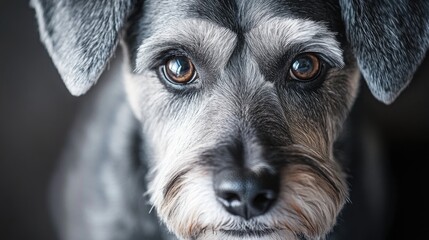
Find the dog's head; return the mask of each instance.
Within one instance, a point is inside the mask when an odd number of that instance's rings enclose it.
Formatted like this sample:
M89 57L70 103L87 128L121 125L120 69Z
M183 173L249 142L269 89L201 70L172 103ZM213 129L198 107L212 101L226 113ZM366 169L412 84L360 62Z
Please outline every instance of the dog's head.
M124 78L130 104L137 118L141 121L148 160L150 164L149 191L151 202L170 230L183 239L238 239L243 236L254 239L297 239L301 237L316 239L329 232L348 196L348 191L345 177L333 155L333 145L357 94L360 72L376 98L386 103L392 102L410 81L414 72L424 57L429 44L429 2L425 1L324 1L218 1L180 0L151 1L113 0L74 1L33 0L32 4L37 13L42 39L68 88L75 95L83 94L96 82L120 41L127 56Z

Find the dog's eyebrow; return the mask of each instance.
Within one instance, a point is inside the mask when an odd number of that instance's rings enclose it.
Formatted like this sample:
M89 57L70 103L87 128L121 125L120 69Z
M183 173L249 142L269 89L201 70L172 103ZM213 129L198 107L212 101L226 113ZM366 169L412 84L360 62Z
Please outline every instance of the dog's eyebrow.
M227 62L233 51L236 45L237 37L235 33L228 29L208 21L199 19L186 19L167 24L165 28L159 28L149 37L143 40L138 49L136 60L136 67L135 72L139 73L145 69L152 68L156 61L169 51L176 50L184 50L188 55L206 63L212 67L221 68Z
M245 37L252 52L258 57L262 59L275 59L283 57L288 50L294 54L306 52L313 52L321 54L331 65L340 68L344 66L343 52L340 47L340 43L335 39L335 33L331 31L322 23L303 19L283 18L275 17L263 22L259 24L248 32Z

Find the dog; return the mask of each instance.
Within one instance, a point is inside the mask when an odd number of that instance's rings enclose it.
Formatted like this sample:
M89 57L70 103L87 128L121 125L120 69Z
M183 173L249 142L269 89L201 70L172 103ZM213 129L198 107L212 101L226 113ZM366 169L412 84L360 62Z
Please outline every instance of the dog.
M262 1L221 0L217 1L187 0L104 0L80 1L58 0L31 0L39 26L41 39L69 91L76 96L84 94L96 83L119 49L121 68L108 84L100 90L79 121L64 155L63 163L53 181L54 216L62 239L146 239L356 239L356 235L347 227L358 220L371 222L372 218L347 218L344 213L349 205L354 186L348 177L352 151L338 150L342 145L356 149L349 119L363 78L375 98L387 104L391 104L406 87L425 56L429 43L429 2L424 0L408 1L313 0L305 1L274 0ZM368 209L358 207L357 214L364 214Z

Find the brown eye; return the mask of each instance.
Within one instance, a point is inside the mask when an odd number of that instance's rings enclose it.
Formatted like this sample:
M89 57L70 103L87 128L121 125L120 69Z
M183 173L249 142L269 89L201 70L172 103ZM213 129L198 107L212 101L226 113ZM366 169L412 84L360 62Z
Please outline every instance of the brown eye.
M189 83L190 82L195 79L196 73L195 68L193 64L190 59L184 56L177 56L168 60L163 67L163 71L166 78L174 83L183 84Z
M305 81L309 81L314 79L318 77L321 71L321 61L317 55L311 53L307 53L297 56L293 61L290 68L290 75L294 80Z

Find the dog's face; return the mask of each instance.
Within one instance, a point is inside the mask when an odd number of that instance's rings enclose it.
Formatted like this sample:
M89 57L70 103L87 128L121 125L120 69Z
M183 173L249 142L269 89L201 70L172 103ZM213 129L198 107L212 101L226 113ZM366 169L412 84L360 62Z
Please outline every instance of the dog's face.
M158 13L142 16L129 30L131 38L126 44L130 53L131 70L135 65L136 73L126 68L126 86L130 101L136 115L142 123L147 152L153 168L149 185L151 201L166 224L173 232L186 239L233 239L238 236L259 237L263 239L292 239L297 235L312 237L322 236L331 228L347 197L347 186L344 176L332 153L332 147L341 125L354 99L358 83L357 69L349 51L340 36L340 10L328 18L318 15L316 8L335 13L336 8L325 4L308 4L314 15L298 16L291 11L294 6L263 3L228 5L195 1L184 4L146 4L145 11ZM248 184L253 181L257 182L250 186L239 187L227 186L223 190L223 184ZM143 32L138 30L142 24L148 28ZM269 185L258 190L258 184ZM232 175L232 179L218 180ZM171 5L175 6L172 14Z
M379 49L392 55L379 58L363 44L362 33L380 28L354 22L360 12L355 9L373 11L368 7L354 3L331 1L179 1L169 0L138 3L124 1L108 4L111 9L99 11L100 16L109 16L115 24L101 23L90 31L86 45L74 39L69 42L88 48L87 53L78 52L76 59L89 62L86 66L61 59L61 45L55 41L61 34L44 39L68 86L74 94L82 94L96 81L120 36L126 55L124 70L125 85L133 111L141 123L147 159L151 168L149 179L149 196L160 217L170 230L183 239L297 239L301 238L318 239L327 234L336 222L336 218L347 199L348 191L345 175L333 155L333 146L357 93L360 69L375 96L384 102L391 102L404 87L426 51L428 33L427 16L422 15L424 22L419 32L418 51L413 49L415 58L400 69L382 64L401 62L401 51ZM92 34L105 26L110 36L97 48ZM43 24L55 18L51 11L41 20L43 28L50 28L49 24ZM372 45L384 36L369 32L368 40ZM46 8L47 4L34 1L35 10ZM96 7L95 3L81 3L81 7ZM383 71L395 69L393 73L381 76ZM53 9L62 9L60 5L51 4ZM111 16L114 12L121 21ZM419 8L429 8L426 3ZM90 53L97 55L92 60ZM413 44L408 42L394 44ZM394 76L399 71L400 77Z

